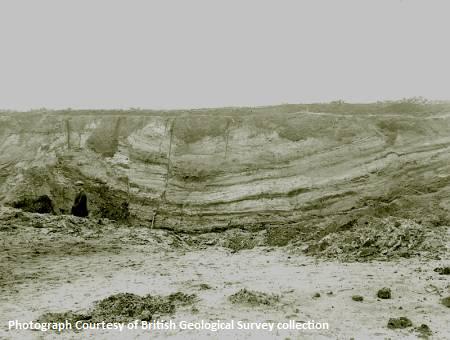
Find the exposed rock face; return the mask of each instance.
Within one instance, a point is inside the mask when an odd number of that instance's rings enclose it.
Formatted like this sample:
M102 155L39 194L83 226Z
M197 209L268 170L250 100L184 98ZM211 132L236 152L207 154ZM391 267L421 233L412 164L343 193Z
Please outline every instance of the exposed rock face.
M186 113L146 114L136 110L117 114L77 112L68 113L40 112L21 114L4 114L0 116L0 203L7 204L27 197L50 196L57 211L68 212L75 195L74 181L83 180L93 215L101 215L106 210L127 209L123 214L150 224L154 218L154 227L199 230L240 226L262 226L302 222L312 217L361 212L375 214L394 209L400 214L428 212L448 217L450 206L450 115L409 115L327 114L303 112L278 112L272 107L269 113L250 109L246 112L217 114L212 111L193 111Z

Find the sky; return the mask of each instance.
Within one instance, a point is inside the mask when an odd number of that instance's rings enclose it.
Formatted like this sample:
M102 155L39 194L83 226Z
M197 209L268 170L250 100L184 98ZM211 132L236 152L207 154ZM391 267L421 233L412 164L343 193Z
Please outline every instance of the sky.
M130 108L169 109L232 106L254 106L332 101L367 102L422 96L431 99L450 100L450 22L448 18L450 2L446 0L310 0L188 0L122 0L0 0L0 109L24 110L41 108L60 109Z

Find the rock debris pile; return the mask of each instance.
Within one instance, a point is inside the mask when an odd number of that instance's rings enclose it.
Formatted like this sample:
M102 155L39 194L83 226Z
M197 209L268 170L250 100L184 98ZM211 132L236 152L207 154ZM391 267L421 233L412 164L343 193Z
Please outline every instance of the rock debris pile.
M356 224L351 228L347 230L330 233L319 239L312 240L304 250L307 254L316 255L329 258L336 258L346 261L366 261L374 259L381 260L388 260L392 258L405 257L409 257L422 254L434 257L440 253L445 251L443 240L445 236L445 228L437 226L429 226L419 224L411 220L405 219L400 220L392 218L374 219L370 223L364 224Z

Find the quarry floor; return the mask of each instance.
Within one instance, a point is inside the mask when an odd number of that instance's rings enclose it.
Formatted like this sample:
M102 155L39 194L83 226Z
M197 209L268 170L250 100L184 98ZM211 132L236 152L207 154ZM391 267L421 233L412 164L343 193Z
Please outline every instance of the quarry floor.
M388 262L346 263L319 260L309 256L289 254L284 248L261 247L234 252L219 246L190 248L175 244L176 239L165 238L165 232L144 230L137 228L132 231L118 228L112 233L93 234L81 241L68 234L60 234L58 238L66 237L70 242L62 244L47 236L55 233L45 227L38 228L40 237L27 228L1 231L3 246L0 258L2 279L0 287L0 339L146 339L151 338L198 339L208 338L257 339L415 339L420 335L413 328L427 323L433 333L433 339L448 339L448 308L439 303L440 299L450 294L449 275L440 275L432 269L448 264L449 257L433 260L415 257ZM287 320L329 322L329 331L257 331L229 330L216 332L179 330L165 331L133 330L120 333L116 331L82 331L78 333L70 331L59 334L51 332L7 330L8 320L33 321L46 312L86 310L95 301L116 293L157 294L165 295L177 291L197 295L199 299L195 306L178 309L170 318L175 321L224 320L266 321L283 322ZM250 307L231 304L228 297L243 288L277 294L281 297L278 305ZM413 327L400 330L387 329L388 318L406 316L413 322ZM375 295L381 287L391 287L392 299L379 300ZM352 301L353 294L365 297L362 302ZM319 292L321 297L312 297Z

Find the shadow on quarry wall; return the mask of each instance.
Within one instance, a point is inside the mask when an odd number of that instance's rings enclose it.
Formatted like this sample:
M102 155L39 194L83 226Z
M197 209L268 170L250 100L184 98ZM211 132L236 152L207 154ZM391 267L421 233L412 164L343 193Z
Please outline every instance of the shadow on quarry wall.
M55 212L52 200L47 195L43 195L36 198L30 197L26 197L19 200L10 204L15 208L20 209L27 212L39 213L43 214L45 213L50 214L54 214Z
M100 186L96 188L90 188L87 190L88 200L88 208L90 213L90 217L101 218L105 218L116 221L125 222L130 219L129 203L116 191L111 189L106 186ZM47 214L56 214L57 211L61 214L67 214L70 212L70 208L61 208L55 209L54 203L50 197L46 195L43 195L38 197L27 197L11 203L12 207L28 212Z
M99 185L95 187L91 187L87 188L88 195L91 197L91 207L92 205L94 210L93 212L96 216L122 222L129 220L130 216L129 205L128 199L125 193L111 188L106 185Z
M87 141L87 144L89 148L105 157L113 157L117 151L119 138L119 132L122 120L120 117L115 120L112 120L104 122L91 134Z
M31 169L24 174L25 180L23 184L15 188L20 194L20 198L14 201L10 201L8 205L28 212L54 214L70 214L71 208L73 204L77 191L74 184L79 180L84 181L84 189L88 197L88 202L89 216L93 218L106 218L117 221L124 222L130 220L129 201L129 196L127 192L113 188L107 184L94 178L89 178L83 175L78 169L67 166L60 165L57 167L49 167L45 169L35 168ZM61 180L61 172L64 176L64 181Z

